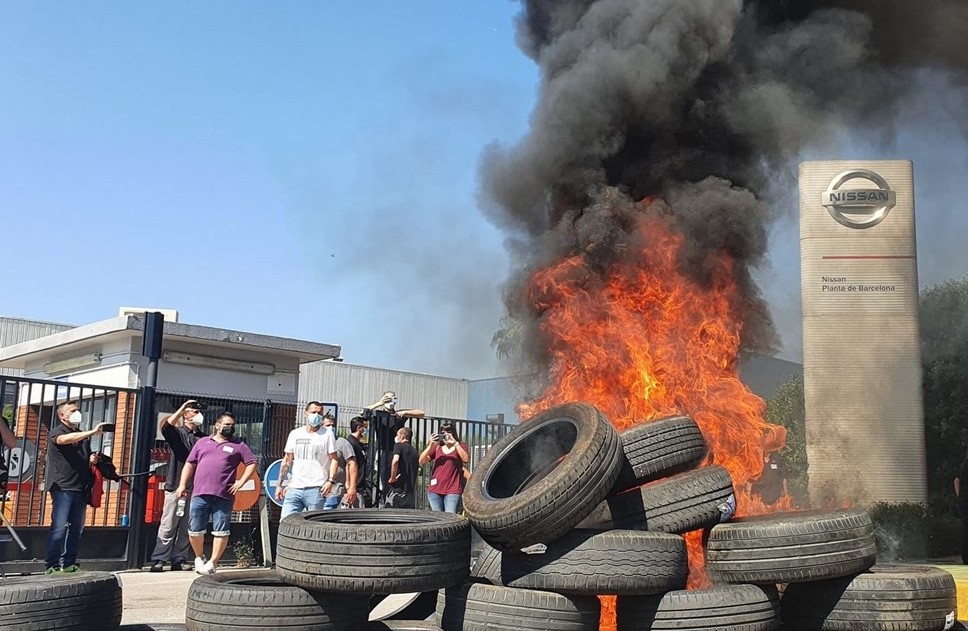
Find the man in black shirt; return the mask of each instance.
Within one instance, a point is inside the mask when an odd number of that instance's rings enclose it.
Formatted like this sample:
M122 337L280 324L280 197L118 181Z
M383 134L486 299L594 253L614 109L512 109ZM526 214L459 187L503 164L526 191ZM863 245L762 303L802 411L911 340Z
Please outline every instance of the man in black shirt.
M362 442L369 425L368 420L358 415L350 420L350 433L346 439L354 451L357 467L357 489L359 497L362 498L362 507L372 507L372 494L367 476L368 470L366 452L368 446Z
M151 558L153 562L150 572L161 572L165 562L170 562L172 571L190 569L186 563L194 556L191 551L188 530L189 517L187 508L191 499L186 497L181 516L177 514L178 498L175 492L179 484L183 467L192 447L199 438L206 435L200 430L204 415L198 410L198 403L194 400L188 400L174 413L162 419L158 425L171 451L168 464L165 488L165 500L155 546Z
M412 430L408 427L403 427L397 430L388 481L390 487L387 497L385 506L389 508L407 508L412 509L416 507L416 496L415 492L417 475L419 469L418 452L411 444Z
M103 422L91 429L83 432L79 428L83 418L75 401L59 404L56 411L57 421L49 430L46 458L46 489L50 494L52 503L51 524L48 535L45 573L74 572L80 569L76 561L86 513L87 497L94 480L91 465L97 463L97 455L90 452L89 439L93 436L102 434Z
M370 437L367 445L368 465L367 470L361 469L361 477L372 483L370 492L366 495L372 496L371 505L385 505L386 481L389 477L390 461L396 437L396 432L403 427L409 418L419 418L425 416L425 411L418 409L396 409L398 400L395 392L387 390L380 399L364 408L361 415L369 424Z

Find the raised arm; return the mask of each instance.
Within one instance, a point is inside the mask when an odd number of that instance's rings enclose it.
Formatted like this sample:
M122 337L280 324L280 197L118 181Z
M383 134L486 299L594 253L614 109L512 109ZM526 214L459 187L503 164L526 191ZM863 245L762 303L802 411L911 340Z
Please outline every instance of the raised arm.
M179 420L180 420L187 408L198 403L192 399L185 401L177 411L161 419L158 427L159 431L163 428L166 423L176 427Z

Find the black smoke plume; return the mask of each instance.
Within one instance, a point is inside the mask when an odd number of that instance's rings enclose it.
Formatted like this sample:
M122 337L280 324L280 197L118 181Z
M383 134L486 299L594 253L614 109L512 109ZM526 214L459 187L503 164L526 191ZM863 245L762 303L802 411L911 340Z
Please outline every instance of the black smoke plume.
M640 199L657 197L687 240L680 262L683 272L703 280L702 262L708 253L726 251L737 261L746 312L742 349L761 352L772 348L777 338L751 271L764 260L773 211L770 192L795 188L793 168L805 148L835 148L849 129L890 139L900 101L918 85L919 72L942 72L951 87L965 88L968 51L968 3L960 0L525 0L518 19L517 44L540 66L540 90L529 133L515 147L490 146L481 163L484 211L505 230L516 269L507 283L505 328L494 336L499 352L519 351L530 368L542 367L546 358L536 324L542 316L529 305L523 289L533 269L577 252L585 255L590 283L626 250L638 213L647 212Z

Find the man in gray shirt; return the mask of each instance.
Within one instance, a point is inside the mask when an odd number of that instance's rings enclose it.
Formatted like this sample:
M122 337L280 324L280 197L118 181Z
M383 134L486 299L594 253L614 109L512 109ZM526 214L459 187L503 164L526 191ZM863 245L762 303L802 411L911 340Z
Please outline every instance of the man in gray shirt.
M336 451L339 466L333 489L326 499L322 510L332 510L342 507L349 507L358 508L363 506L357 492L357 484L359 477L359 469L356 457L356 453L349 441L341 437L336 439ZM332 431L335 436L336 420L330 414L323 419L323 431Z

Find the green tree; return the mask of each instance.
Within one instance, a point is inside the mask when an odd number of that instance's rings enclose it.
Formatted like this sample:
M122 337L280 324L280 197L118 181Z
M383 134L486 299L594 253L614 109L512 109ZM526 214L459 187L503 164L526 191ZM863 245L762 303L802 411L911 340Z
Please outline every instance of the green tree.
M968 444L968 277L958 281L950 281L924 289L920 297L920 334L924 372L923 381L927 475L930 508L934 514L952 514L958 511L952 487L952 481L965 457Z
M785 427L787 431L787 439L786 446L781 455L787 467L789 491L791 495L803 502L807 502L808 486L808 471L806 451L804 390L802 378L796 377L778 388L773 397L767 400L766 419L771 423Z

